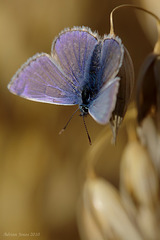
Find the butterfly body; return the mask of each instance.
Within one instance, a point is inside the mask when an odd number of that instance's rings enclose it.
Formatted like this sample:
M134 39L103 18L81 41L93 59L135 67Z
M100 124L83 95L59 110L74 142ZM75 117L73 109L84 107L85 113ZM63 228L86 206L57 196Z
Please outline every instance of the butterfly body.
M106 35L103 38L99 37L97 33L93 33L89 28L81 27L75 27L64 31L53 41L51 52L51 56L45 53L37 54L28 60L13 77L8 87L11 92L15 94L30 100L55 104L60 105L74 105L78 104L82 116L89 114L100 124L106 124L109 120L116 103L116 97L118 90L120 78L117 75L122 64L124 49L120 39L114 36Z
M95 47L94 51L93 51L89 66L87 74L87 79L83 79L85 80L83 82L85 83L83 87L82 88L81 92L82 105L81 103L79 107L80 107L81 115L87 115L88 113L89 106L96 96L100 88L101 82L100 84L101 80L99 77L99 73L101 69L99 60L98 62L98 55L100 55L99 46L99 44L98 43Z

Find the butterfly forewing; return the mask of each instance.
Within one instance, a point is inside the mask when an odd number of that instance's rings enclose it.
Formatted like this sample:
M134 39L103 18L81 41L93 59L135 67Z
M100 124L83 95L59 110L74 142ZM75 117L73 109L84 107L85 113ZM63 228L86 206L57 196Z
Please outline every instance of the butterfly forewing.
M52 49L52 55L59 63L64 72L73 82L76 86L81 86L84 84L86 72L88 71L92 54L97 43L97 39L96 34L92 34L91 30L88 28L83 28L85 27L81 28L76 28L62 32L57 39L53 42Z
M97 92L98 94L101 88L102 88L104 84L108 83L116 77L122 64L124 48L119 38L117 37L112 37L110 35L106 36L105 36L103 40L99 38L99 40L95 47L91 58L89 70L88 84L92 93L92 99L96 98Z
M69 105L78 104L78 94L77 89L73 82L68 79L62 71L56 64L52 58L48 54L42 53L43 54L38 54L29 59L17 72L12 79L10 84L8 86L9 90L13 93L20 96L31 100L56 104Z
M117 37L114 38L109 36L103 40L103 43L101 53L101 65L103 69L102 74L102 78L101 80L103 84L109 81L110 80L115 78L119 71L120 67L121 67L124 53L124 49L120 39Z

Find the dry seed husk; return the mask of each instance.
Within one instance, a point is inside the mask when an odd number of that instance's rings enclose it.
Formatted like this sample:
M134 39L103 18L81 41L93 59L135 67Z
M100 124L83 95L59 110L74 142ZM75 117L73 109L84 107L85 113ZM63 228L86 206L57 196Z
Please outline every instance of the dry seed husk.
M156 94L156 98L157 102L156 106L157 112L156 116L157 120L157 126L159 133L160 131L160 56L157 56L156 60L155 58L154 71L155 81L157 93Z
M140 234L133 224L128 215L122 203L121 199L117 190L109 183L102 179L95 178L93 179L88 179L85 183L83 191L83 202L86 211L88 211L94 222L99 229L99 231L103 237L103 239L110 240L116 239L129 240L127 239L134 240L143 240ZM86 240L94 240L89 238Z
M154 165L154 167L158 174L160 179L160 141L160 135L157 130L156 125L156 119L150 116L148 116L142 121L141 126L140 125L137 129L137 133L141 142L142 145L146 146L147 149L152 161Z
M99 226L94 219L90 210L83 201L81 198L78 204L77 219L78 227L81 238L81 239L86 240L104 240L101 230Z
M148 153L145 148L141 146L141 144L137 141L129 143L124 152L122 159L120 177L120 183L121 195L126 208L129 214L135 219L135 223L140 230L144 237L144 239L157 239L158 235L160 235L159 226L159 195L158 197L159 192L159 188L158 177Z
M116 105L111 117L110 121L113 133L114 139L115 141L118 129L118 128L122 121L126 112L128 105L130 101L134 85L134 70L132 60L128 51L124 46L124 57L122 65L119 71L118 75L120 78L120 84L118 92L117 97Z
M154 66L155 62L157 58L157 54L152 53L148 55L148 56L145 60L139 72L139 77L138 75L136 94L136 99L138 114L138 122L141 123L141 122L151 111L153 107L157 108L156 107L157 98L156 100L157 94L157 88L155 79ZM156 70L155 70L156 72L158 71Z

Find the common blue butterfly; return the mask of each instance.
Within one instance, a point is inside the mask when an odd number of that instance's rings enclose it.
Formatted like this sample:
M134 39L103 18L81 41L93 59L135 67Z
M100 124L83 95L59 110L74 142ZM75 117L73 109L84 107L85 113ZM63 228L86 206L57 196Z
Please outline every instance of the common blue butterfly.
M102 38L96 33L85 27L75 27L71 29L66 29L59 34L59 35L53 42L51 50L51 56L45 53L37 54L32 57L16 72L8 86L8 88L12 93L30 100L61 105L75 105L78 103L82 118L89 113L95 121L101 124L105 124L109 122L112 113L115 107L120 78L117 75L122 64L124 53L124 47L119 38L114 35L106 35Z

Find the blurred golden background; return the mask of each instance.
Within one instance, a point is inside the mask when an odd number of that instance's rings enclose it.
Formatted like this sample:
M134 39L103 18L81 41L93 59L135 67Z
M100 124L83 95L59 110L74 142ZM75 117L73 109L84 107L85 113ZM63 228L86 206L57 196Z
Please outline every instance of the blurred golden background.
M90 148L81 117L77 114L73 119L67 129L62 135L57 134L77 107L67 107L31 102L13 95L7 90L7 84L20 66L30 57L38 52L50 52L52 41L63 28L83 25L98 31L102 35L109 32L109 13L116 6L123 3L131 3L150 9L160 17L160 2L155 0L134 1L108 0L63 0L59 1L55 0L0 0L0 231L1 239L14 239L14 237L7 237L4 233L33 233L38 234L33 239L49 240L80 239L77 228L76 213L77 201L81 191L81 186L85 173L85 164L87 153L94 145ZM114 21L116 34L120 37L130 53L134 64L136 77L139 68L145 57L152 50L156 36L155 23L144 13L138 13L132 9L122 9L115 14ZM127 125L124 121L119 132L116 147L111 144L111 137L97 154L98 159L97 172L118 187L119 173L119 165L121 154L127 140ZM88 115L86 122L93 142L101 138L101 133L105 131L110 136L112 131L107 127L100 126ZM26 236L20 239L31 239Z

